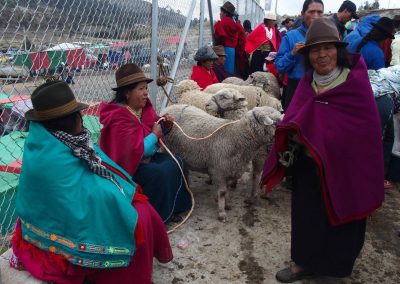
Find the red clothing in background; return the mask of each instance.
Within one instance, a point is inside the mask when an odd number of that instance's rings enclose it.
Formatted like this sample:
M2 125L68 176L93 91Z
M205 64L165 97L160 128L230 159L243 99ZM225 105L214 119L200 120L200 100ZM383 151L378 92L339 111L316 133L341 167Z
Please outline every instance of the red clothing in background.
M266 31L267 27L263 24L261 24L258 26L247 36L246 41L245 49L248 54L252 53L258 48L266 41L270 41L272 46L273 46L273 51L278 51L279 49L282 37L281 34L277 28L273 28L273 37L270 39L267 38Z
M226 47L236 48L238 42L238 38L239 28L231 17L224 16L221 20L216 22L214 26L215 34L215 45L222 45Z
M240 22L236 22L236 26L237 25L239 29L238 36L238 42L235 50L236 50L235 54L236 58L236 64L237 70L236 70L238 74L242 79L246 80L249 74L249 63L247 55L245 51L246 38L246 34L244 29L241 23Z
M208 72L205 68L195 65L197 66L193 66L192 73L190 79L196 81L199 86L200 86L201 90L205 89L206 87L215 83L219 83L219 81L215 73L212 69Z

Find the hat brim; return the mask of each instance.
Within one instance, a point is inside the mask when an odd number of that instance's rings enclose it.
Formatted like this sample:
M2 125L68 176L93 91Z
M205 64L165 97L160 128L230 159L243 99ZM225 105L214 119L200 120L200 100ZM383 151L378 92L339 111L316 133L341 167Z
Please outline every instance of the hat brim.
M339 41L322 41L314 43L307 45L306 45L298 50L298 53L303 54L303 55L308 52L309 49L314 46L319 44L330 43L334 44L338 46L342 46L345 47L349 44L347 42Z
M137 83L144 82L150 83L154 80L153 79L147 78L148 79L144 79L136 81L130 82L126 82L128 83L117 87L110 88L114 91L116 91L122 88L123 87Z
M82 103L78 102L76 107L72 110L61 115L55 117L51 117L47 118L38 117L37 114L36 110L32 109L27 111L25 114L25 118L30 121L46 121L55 119L59 118L64 117L70 114L86 109L90 106L89 105Z
M372 23L373 26L377 28L381 31L385 33L390 39L394 39L395 38L393 34L389 32L383 27L381 26L377 23Z

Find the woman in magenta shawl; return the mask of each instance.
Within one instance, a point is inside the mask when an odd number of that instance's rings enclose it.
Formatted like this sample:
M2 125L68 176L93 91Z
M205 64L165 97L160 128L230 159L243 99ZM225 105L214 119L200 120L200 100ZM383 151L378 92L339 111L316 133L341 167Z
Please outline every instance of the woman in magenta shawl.
M140 184L143 189L143 193L148 196L150 201L165 223L174 220L180 220L179 216L173 215L189 210L191 206L191 199L185 188L182 176L177 164L169 155L157 152L159 139L163 137L163 130L166 135L167 128L162 129L161 125L156 123L159 118L148 98L147 84L153 80L148 78L136 64L127 64L120 67L116 72L116 79L117 87L112 89L116 92L114 100L108 103L102 103L100 107L100 121L103 125L100 138L100 147L109 157L131 175L136 183ZM165 124L173 122L172 116L165 115ZM183 161L177 156L182 168L184 168Z
M306 277L319 276L345 277L351 274L355 260L363 247L365 235L366 218L382 204L384 198L383 181L383 161L379 117L369 81L365 63L359 55L348 56L345 46L348 44L340 41L338 32L333 22L326 18L314 19L306 35L306 44L300 51L304 55L306 67L309 71L301 80L283 120L276 130L275 142L265 164L261 184L266 186L266 193L283 178L288 167L293 175L292 207L291 258L295 264L276 273L277 281L289 283Z

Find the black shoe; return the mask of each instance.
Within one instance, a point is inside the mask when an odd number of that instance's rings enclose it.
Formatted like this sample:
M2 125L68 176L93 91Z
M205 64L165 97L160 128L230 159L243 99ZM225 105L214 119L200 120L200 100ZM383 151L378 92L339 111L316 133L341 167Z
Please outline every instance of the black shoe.
M277 272L275 276L278 281L284 283L290 283L307 278L309 278L313 276L314 274L310 272L304 270L296 273L292 272L291 268L289 267L288 267Z

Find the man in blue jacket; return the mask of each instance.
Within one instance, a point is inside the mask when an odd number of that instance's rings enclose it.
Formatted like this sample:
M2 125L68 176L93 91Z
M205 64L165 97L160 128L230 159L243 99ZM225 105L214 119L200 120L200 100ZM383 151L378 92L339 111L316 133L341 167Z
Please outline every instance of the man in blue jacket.
M285 112L287 109L295 91L298 83L305 73L302 64L302 57L297 51L304 46L305 36L309 26L313 20L322 16L324 8L323 0L305 0L301 14L304 21L301 26L286 33L282 40L278 53L275 60L275 67L280 74L288 73L288 83L285 94L283 94L283 108Z

